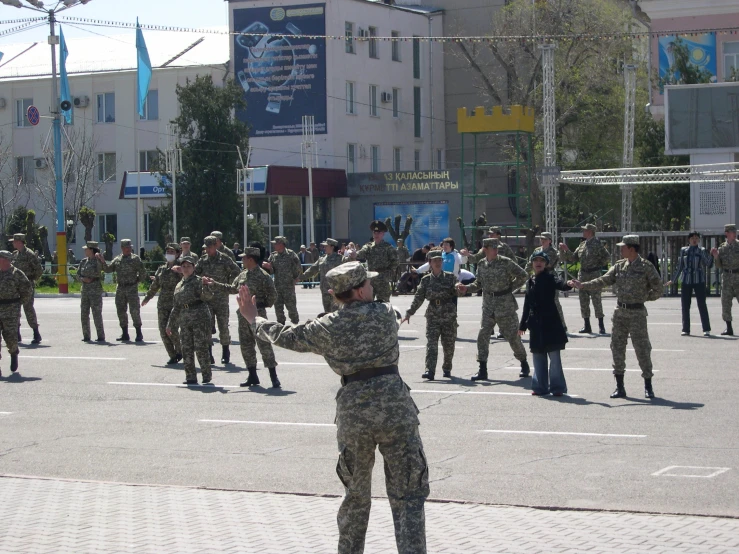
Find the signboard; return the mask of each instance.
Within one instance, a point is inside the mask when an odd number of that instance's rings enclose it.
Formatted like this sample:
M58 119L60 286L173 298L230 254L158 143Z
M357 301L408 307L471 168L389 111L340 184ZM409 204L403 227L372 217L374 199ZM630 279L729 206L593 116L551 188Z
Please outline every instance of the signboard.
M122 183L120 199L137 199L138 183L140 182L140 198L145 199L166 198L171 190L171 183L167 177L159 174L154 174L147 172L125 172Z
M679 38L687 49L689 63L711 74L710 82L715 83L717 79L717 60L716 35L712 33L705 33L690 36L680 35L663 36L658 39L659 55L659 88L660 94L664 94L664 85L680 84L682 76L675 69L675 58L674 54L676 43Z
M352 174L348 175L348 184L347 191L349 196L373 196L379 194L416 194L420 196L429 194L460 193L460 179L461 175L459 170L431 170L427 171L418 171Z
M411 251L431 242L439 245L443 239L449 236L449 204L445 201L440 202L418 202L401 204L397 203L374 203L374 218L384 221L388 216L392 221L397 214L410 214L413 218L410 234L405 243L406 247ZM389 233L385 233L385 241L396 245ZM400 225L402 230L405 217Z
M32 105L27 108L27 118L30 124L34 126L38 125L40 118L40 114L38 108Z
M304 35L325 35L325 4L304 4L291 6L246 8L233 10L234 34L234 70L237 82L243 87L247 108L236 112L237 118L249 125L253 137L302 135L302 115L313 115L315 119L315 134L327 134L326 59L326 44L324 38L309 38Z
M264 167L251 168L250 171L252 176L251 179L246 179L246 182L241 181L238 183L237 190L239 195L244 195L244 187L245 185L247 194L266 194L267 175L268 167Z

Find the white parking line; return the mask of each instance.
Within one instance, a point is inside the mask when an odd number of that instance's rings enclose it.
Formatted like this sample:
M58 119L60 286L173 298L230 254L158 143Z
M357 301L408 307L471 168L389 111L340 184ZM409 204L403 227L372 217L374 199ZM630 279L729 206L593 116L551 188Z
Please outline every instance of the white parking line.
M188 388L199 387L197 388L218 389L237 389L242 388L237 385L233 386L219 385L189 385L170 383L152 383L130 382L108 382L107 384L111 385L134 386L161 386L165 387Z
M325 427L336 427L336 424L318 423L285 422L257 421L233 420L218 420L202 419L198 422L219 423L248 424L257 425L268 425L291 426L302 426Z
M707 479L715 477L730 470L732 468L720 467L694 466L669 466L650 475L655 476L678 477L693 478L705 478ZM680 469L693 470L713 470L706 474L697 474L697 472L689 473L679 473Z
M10 415L13 413L11 412L0 412L0 415Z
M531 392L515 392L493 391L454 390L440 390L418 389L411 389L412 394L418 393L423 394L449 394L472 395L493 395L516 396L531 396ZM569 394L565 396L576 397L578 396Z
M572 371L613 371L613 368L580 368L570 367L568 368L563 368L563 370ZM503 368L505 369L512 370L519 370L521 366L512 366L508 367ZM640 372L641 374L642 369L625 369L626 372ZM658 372L662 370L653 370L653 372Z
M94 360L117 361L123 361L128 358L114 357L99 357L95 356L93 357L71 356L34 356L20 355L19 358L32 359L64 359L87 360Z
M573 348L567 347L566 350L579 351L611 351L611 348ZM685 352L685 350L675 349L652 349L652 352ZM634 351L634 348L627 348L628 351Z
M583 436L613 437L630 438L644 438L648 435L610 434L596 433L568 432L531 431L506 430L483 430L480 432L489 433L516 434L552 435Z

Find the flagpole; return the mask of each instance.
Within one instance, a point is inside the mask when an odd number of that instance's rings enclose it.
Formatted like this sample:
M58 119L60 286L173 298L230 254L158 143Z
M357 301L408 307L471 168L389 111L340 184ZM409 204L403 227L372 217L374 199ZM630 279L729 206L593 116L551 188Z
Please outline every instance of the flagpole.
M137 17L136 32L137 66L136 91L135 95L136 101L136 107L134 117L134 148L136 157L137 177L137 243L139 250L143 247L143 241L144 237L142 233L143 221L143 207L141 199L140 186L140 175L141 171L140 162L140 152L138 151L137 132L137 122L138 118L143 117L144 107L148 94L150 81L152 74L152 68L142 31Z

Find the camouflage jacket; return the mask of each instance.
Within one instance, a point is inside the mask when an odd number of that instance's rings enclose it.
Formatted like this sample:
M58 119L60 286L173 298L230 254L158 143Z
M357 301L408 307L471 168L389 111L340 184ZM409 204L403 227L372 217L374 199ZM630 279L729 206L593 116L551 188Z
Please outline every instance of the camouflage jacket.
M408 261L410 257L410 253L407 247L405 246L401 246L397 248L398 260L398 262L406 262Z
M302 273L302 269L299 257L293 250L286 248L281 254L274 250L270 255L268 261L272 266L272 273L274 274L276 286L294 286L294 282Z
M259 267L256 267L251 269L242 271L234 280L231 284L216 284L215 286L223 289L232 294L238 294L240 287L246 283L252 296L256 296L256 304L258 309L267 308L273 306L277 297L277 292L274 282L268 273ZM241 317L240 311L238 314Z
M510 246L503 242L499 241L498 251L498 255L506 257L515 262L516 262L517 258ZM468 263L474 263L476 264L485 259L486 257L484 250L480 249L476 254L471 254L468 258Z
M180 317L197 316L210 318L210 310L205 302L213 299L213 291L210 286L204 285L201 278L193 274L187 278L183 278L176 286L174 292L174 307L170 315L168 322L167 327L174 329L178 327Z
M170 304L174 301L174 293L176 286L182 279L182 274L175 272L166 263L157 269L150 287L145 297L145 300L150 300L161 290L159 303L166 302Z
M383 241L378 244L371 242L362 247L357 253L357 259L362 261L366 260L369 271L379 272L381 277L393 277L393 272L397 269L398 263L398 252L389 242Z
M85 257L80 262L77 271L77 276L79 279L84 278L94 279L89 283L82 282L81 287L81 291L92 290L98 290L102 292L101 272L103 271L103 263L95 257L89 258Z
M33 294L32 284L21 270L11 266L10 270L4 271L0 271L0 300L13 300L20 299L21 304L29 301Z
M508 290L514 291L527 282L528 274L511 259L499 255L494 259L489 262L486 258L477 264L476 279L469 287L469 291L474 293L482 288L484 294L498 293Z
M599 290L612 284L618 302L631 304L657 300L663 294L663 283L654 265L638 255L632 264L626 259L619 260L601 277L582 283L582 290Z
M13 265L17 268L21 270L32 283L39 279L43 273L43 269L37 255L32 251L25 247L22 252L17 250L13 254Z
M739 240L735 240L731 245L727 242L722 243L718 248L719 254L718 258L716 260L716 267L723 270L731 270L735 271L739 270Z
M236 262L236 260L235 256L231 250L227 248L226 248L224 244L221 244L221 246L222 247L218 248L218 251L229 257L232 261Z
M580 261L580 273L588 273L599 272L601 268L607 265L610 255L606 248L596 236L580 243L574 251L562 251L561 258L569 262Z
M214 256L205 256L199 259L195 267L195 275L200 276L207 276L219 283L229 284L238 276L241 271L234 261L224 254L217 252ZM221 289L215 289L215 294L227 294Z
M328 293L329 288L327 283L326 274L332 269L340 265L346 261L340 254L332 253L333 254L323 256L304 272L303 278L307 280L316 276L316 275L320 275L320 288L323 293Z
M373 302L353 302L336 311L298 325L285 325L258 317L253 327L259 338L266 340L280 347L299 352L312 352L323 356L333 371L339 375L347 375L368 368L374 368L397 364L399 356L398 335L400 315L389 303Z
M427 318L440 316L441 315L448 316L452 315L456 318L457 306L454 300L458 296L458 292L456 288L457 280L453 273L442 271L437 277L431 272L423 276L416 290L413 302L407 311L406 316L413 316L426 299L429 303L425 315Z
M196 264L200 259L200 256L195 253L191 251L186 255L188 255L192 257L195 261ZM181 254L176 263L180 264L182 257L186 254Z
M557 250L550 245L544 252L546 253L549 258L549 262L546 267L546 268L554 272L559 262L559 255ZM524 268L527 273L533 273L533 263L529 260ZM539 248L535 250L535 252L543 250Z
M107 273L116 272L119 286L128 286L137 284L143 282L147 279L147 273L143 263L137 255L133 254L126 256L120 254L114 258L110 264L103 262L103 270Z

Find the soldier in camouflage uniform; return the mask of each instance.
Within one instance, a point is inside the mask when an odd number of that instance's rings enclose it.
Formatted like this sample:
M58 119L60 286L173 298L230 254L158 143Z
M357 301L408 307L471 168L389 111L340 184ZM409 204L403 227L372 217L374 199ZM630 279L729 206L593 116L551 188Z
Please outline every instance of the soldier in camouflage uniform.
M392 245L384 240L384 236L387 231L386 224L378 219L369 224L373 234L373 241L367 244L351 256L352 260L356 259L367 262L367 266L370 271L379 273L372 284L376 299L381 302L389 302L392 292L392 281L396 276L398 265L398 253Z
M542 251L547 254L548 261L546 269L552 273L556 273L556 269L559 262L559 255L557 250L552 245L553 238L551 233L547 232L542 232L538 238L540 239L540 248L536 249L535 252ZM555 296L554 301L565 331L567 333L567 326L564 317L563 312L559 298L559 292L557 289ZM528 274L533 274L533 265L530 258L526 265L525 270Z
M617 296L617 304L612 321L611 349L613 353L613 366L617 387L610 398L619 398L626 397L624 382L627 340L630 335L645 384L645 396L653 399L651 348L647 324L647 312L644 302L656 300L662 296L663 286L661 278L653 264L639 256L639 235L626 235L618 245L621 249L621 258L603 276L584 283L577 280L570 281L568 285L585 290L599 290L610 285L614 285L614 291Z
M442 367L444 377L451 377L452 364L457 333L457 298L459 294L456 288L457 280L453 273L442 271L442 250L431 250L428 255L431 271L422 278L416 290L414 299L403 320L409 322L411 316L415 314L425 300L430 301L425 314L427 323L426 328L427 345L425 363L425 371L421 377L430 380L434 379L438 355L438 344L440 337L444 356Z
M509 343L517 360L521 363L520 377L529 377L530 368L526 358L526 353L518 333L518 318L516 312L519 307L512 292L522 286L528 279L527 273L513 261L508 258L498 255L498 240L491 238L485 238L482 245L487 258L480 261L477 267L476 280L467 287L459 286L463 294L469 289L473 293L482 287L483 293L483 310L480 329L477 340L479 371L471 380L486 380L490 338L492 329L497 322L505 338Z
M227 291L231 294L238 294L242 285L246 285L256 299L256 304L259 317L267 318L266 308L273 306L277 296L276 288L272 279L267 272L259 267L259 262L261 255L260 249L255 247L247 247L245 252L241 256L245 268L236 278L231 285L215 284L213 285ZM246 381L242 382L239 386L246 387L259 385L260 381L257 374L257 364L256 347L258 346L264 365L268 369L273 388L282 388L276 373L277 364L271 343L259 338L255 338L250 325L238 311L238 327L241 352L249 375Z
M288 243L284 236L276 236L272 243L274 250L267 261L262 263L262 267L269 272L273 273L277 292L277 297L274 305L277 321L284 324L286 320L284 310L286 306L291 323L297 324L299 320L295 290L295 285L298 281L302 273L300 260L296 253L287 247Z
M180 337L186 380L183 384L190 385L198 385L195 363L196 354L201 369L203 385L210 385L212 377L209 347L212 341L210 332L211 320L211 313L207 303L213 299L213 289L205 282L213 280L195 275L195 259L191 256L180 257L181 269L184 278L176 285L174 293L174 307L171 312L166 329L166 334L171 335L175 329L180 329Z
M191 256L196 264L199 260L199 256L191 251L191 242L190 237L181 237L180 242L181 251L180 253L180 257Z
M610 255L606 248L595 235L597 228L592 224L587 224L582 228L584 241L583 240L573 253L565 243L559 243L559 248L562 252L561 258L569 262L580 262L578 280L583 283L601 277L601 268L607 265ZM592 333L590 322L590 299L592 298L595 314L599 322L599 334L605 334L604 315L600 289L595 289L591 292L586 292L582 289L579 294L580 309L584 324L583 328L578 333Z
M236 278L240 272L238 265L228 256L218 251L216 237L209 236L204 239L206 254L197 263L195 267L196 276L208 277L218 283L229 284ZM214 289L212 297L206 300L210 309L218 324L219 338L222 349L222 355L221 362L225 364L230 363L230 347L231 339L229 329L229 317L230 317L228 292L221 289ZM211 320L211 331L214 325ZM212 351L212 344L210 350Z
M13 254L13 265L24 273L29 280L35 292L35 282L43 275L43 269L37 255L31 250L26 247L26 234L18 233L13 236L13 244L15 251ZM42 341L38 328L38 323L34 306L34 295L32 294L27 302L23 304L23 308L28 324L32 328L34 337L31 344L38 344ZM21 342L20 329L20 322L18 328L18 341Z
M232 251L225 246L222 241L223 235L220 231L214 231L209 234L217 239L217 250L222 253L228 256L232 261L237 262L236 258Z
M397 246L398 262L403 263L407 262L410 258L410 254L409 250L405 245L403 239L397 239Z
M33 287L24 272L12 266L13 254L5 250L0 250L0 331L11 356L11 362L10 366L11 372L16 372L18 368L18 351L17 328L19 324L21 305L28 302L33 292Z
M103 269L103 263L95 256L100 253L99 243L95 241L87 241L85 251L85 257L80 261L76 275L81 282L81 323L84 342L90 342L91 338L90 319L90 310L92 313L97 335L96 342L105 343L105 336L102 311L102 300L103 290L101 276Z
M342 388L338 391L336 417L339 458L336 470L347 492L337 515L339 534L338 554L354 554L363 552L371 505L371 480L377 446L384 458L387 494L393 515L397 549L401 554L420 554L426 552L424 503L429 493L428 468L419 431L418 411L397 369L399 355L398 334L400 316L389 303L373 302L372 277L377 274L365 270L359 262L348 262L327 272L328 283L343 308L297 326L288 326L258 318L248 289L242 288L238 296L241 314L252 324L257 335L281 347L300 352L312 352L323 356L334 372L342 377ZM368 338L362 341L354 340L359 336Z
M176 243L169 243L165 249L166 263L160 266L153 277L151 285L142 303L143 307L160 291L159 299L157 303L158 325L163 344L169 356L168 364L175 364L182 359L181 347L178 329L176 327L171 329L171 333L167 333L167 324L174 305L174 292L176 285L182 280L182 274L172 269L177 262L180 252L180 246Z
M724 226L726 241L720 245L718 249L714 248L710 251L716 262L716 267L722 271L721 292L722 318L726 323L726 328L720 335L731 336L734 334L731 314L733 299L739 300L739 241L737 241L737 229L735 224L728 224Z
M320 290L321 290L324 313L328 313L337 310L338 306L333 296L328 291L328 285L326 275L330 270L344 262L343 257L337 253L338 243L335 239L329 238L325 242L321 243L325 250L325 255L323 256L304 272L304 279L308 279L320 274Z
M138 256L132 253L132 244L130 239L122 239L121 244L121 254L115 257L109 265L99 252L96 256L103 264L103 269L106 273L117 272L117 283L115 301L119 323L123 334L115 339L118 341L129 341L127 307L130 311L136 333L135 342L143 342L141 327L140 306L137 286L148 278L146 270L142 261Z

